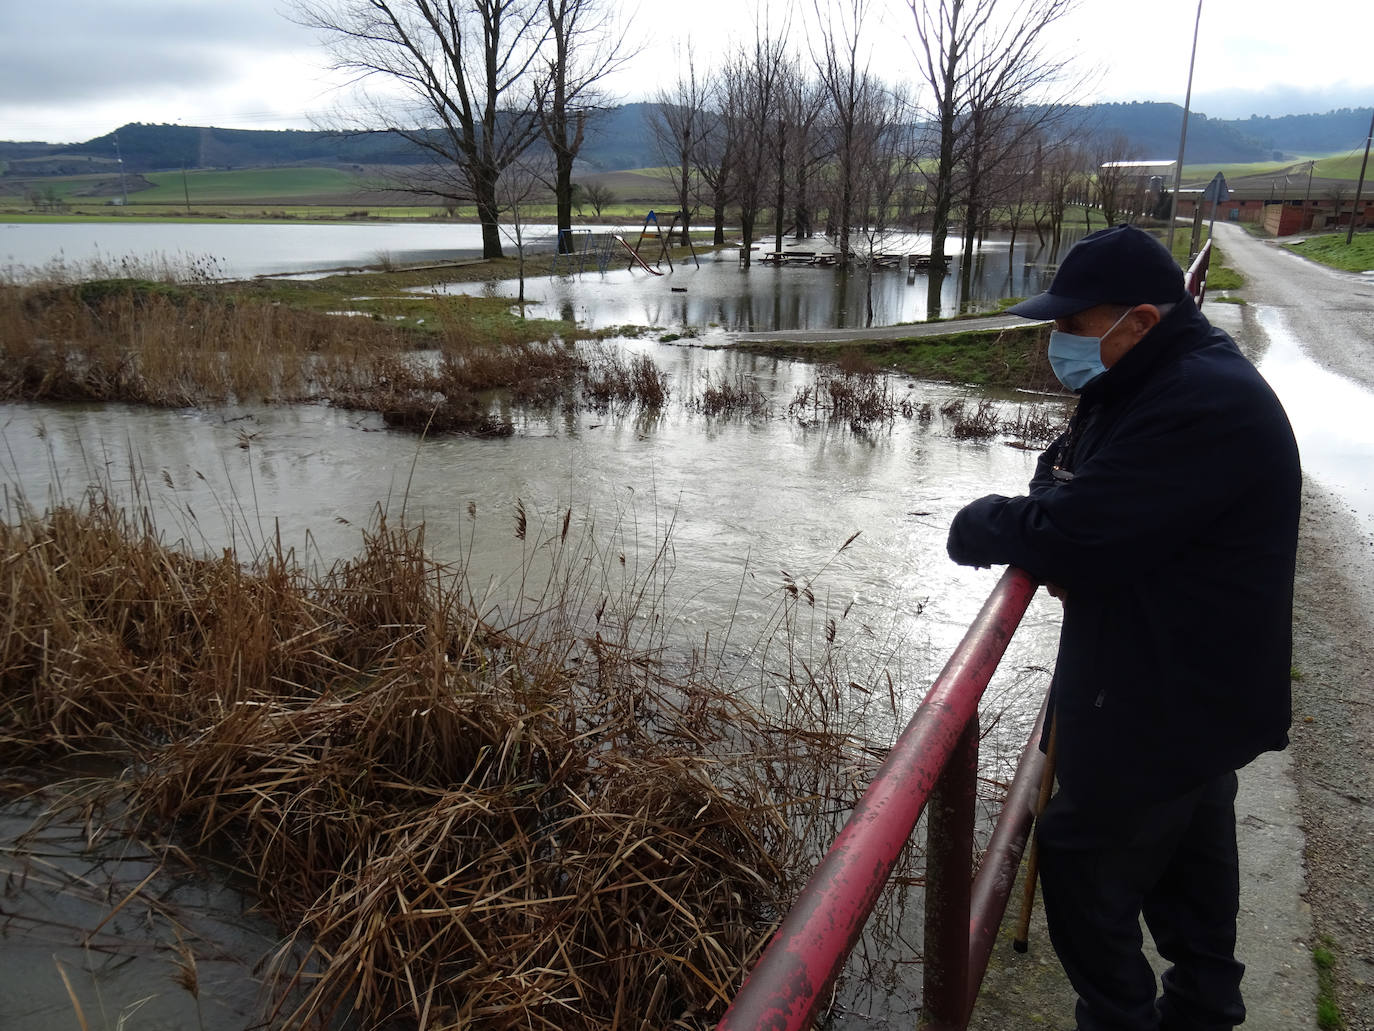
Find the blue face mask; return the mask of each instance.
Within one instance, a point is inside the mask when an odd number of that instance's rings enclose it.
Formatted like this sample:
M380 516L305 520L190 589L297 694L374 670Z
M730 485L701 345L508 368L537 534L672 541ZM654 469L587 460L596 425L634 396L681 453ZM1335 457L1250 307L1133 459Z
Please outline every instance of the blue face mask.
M1081 336L1057 330L1051 332L1048 347L1048 357L1055 375L1065 387L1079 393L1087 384L1107 370L1101 359L1101 343L1130 313L1129 309L1100 337Z

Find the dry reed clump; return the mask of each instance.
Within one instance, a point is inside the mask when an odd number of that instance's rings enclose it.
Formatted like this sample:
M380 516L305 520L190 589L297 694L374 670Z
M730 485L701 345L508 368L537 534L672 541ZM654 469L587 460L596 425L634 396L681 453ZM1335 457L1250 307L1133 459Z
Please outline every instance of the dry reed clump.
M1020 405L1011 417L1004 419L999 416L996 404L988 399L982 399L971 406L963 399L953 399L940 406L940 414L951 422L953 435L959 439L987 439L1000 433L1008 436L1021 445L1028 446L1049 444L1061 433L1065 425L1063 407L1057 403L1036 406Z
M670 390L667 374L660 370L648 355L623 356L618 350L597 344L589 349L588 367L582 381L582 393L594 407L636 407L645 412L659 412L668 402Z
M462 432L482 436L508 436L515 430L512 423L495 411L499 398L526 404L551 404L569 395L571 386L587 368L574 347L556 341L544 343L524 342L458 352L446 349L433 361L414 356L378 355L356 371L354 385L331 395L331 402L339 406L380 412L388 425L423 432Z
M8 753L99 752L130 762L139 773L126 784L145 836L159 828L188 850L231 850L288 938L275 960L274 1027L326 1026L344 1012L367 1028L398 1021L423 1027L692 1028L712 1024L767 937L845 799L830 765L851 752L844 735L754 709L696 668L669 678L645 628L658 620L636 609L655 576L617 592L586 581L586 556L557 559L529 609L480 614L455 571L425 558L422 531L378 526L359 557L312 578L276 549L247 571L229 554L207 561L165 549L150 530L98 498L79 511L67 509L0 527L0 550L9 579L0 667L0 738ZM803 690L825 696L815 679L814 662Z
M731 380L722 375L719 381L713 380L708 372L700 395L692 400L693 406L708 416L741 414L754 418L768 418L771 414L771 405L754 380L740 372Z
M509 432L509 424L491 414L483 392L503 390L516 402L550 402L570 392L586 365L572 346L515 339L513 330L484 325L479 332L461 304L435 299L438 331L427 336L389 320L342 317L262 300L198 279L188 282L113 279L33 285L0 284L0 399L47 401L119 401L175 407L231 401L330 399L339 404L386 413L396 426L488 433ZM419 346L437 346L442 356L437 363L415 352Z
M858 368L851 372L837 368L817 371L815 384L799 388L788 408L788 415L804 420L808 413L814 417L824 413L832 418L846 420L857 432L864 432L866 427L874 423L893 422L897 417L912 418L916 413L915 407L909 398L899 397L894 390L890 378L871 368Z
M962 400L942 407L941 412L951 419L953 426L953 435L959 439L985 439L995 435L1000 431L1001 425L996 406L993 402L987 399L981 399L973 407L966 406Z
M121 279L55 286L0 285L0 339L0 396L7 400L120 401L167 406L242 400L314 397L349 377L352 366L373 354L398 352L414 346L414 337L395 325L363 319L345 319L283 305L243 299L224 289Z
M1001 422L1001 430L1015 440L1026 445L1047 445L1056 439L1066 428L1065 411L1061 403L1034 406L1026 405L1020 406L1014 416Z

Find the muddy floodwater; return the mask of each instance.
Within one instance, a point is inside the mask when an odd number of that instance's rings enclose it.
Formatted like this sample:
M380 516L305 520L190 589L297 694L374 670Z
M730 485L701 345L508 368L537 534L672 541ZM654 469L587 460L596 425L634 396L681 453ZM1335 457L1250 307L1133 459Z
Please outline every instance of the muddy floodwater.
M709 639L731 662L753 646L784 605L786 579L812 587L815 608L802 607L802 634L814 647L828 618L859 682L881 664L892 670L898 707L872 730L883 741L906 719L995 581L996 573L956 568L944 554L945 527L960 504L990 490L1015 491L1029 476L1034 455L1004 441L957 442L946 417L900 419L862 431L811 413L787 416L787 404L816 375L813 367L726 351L623 340L624 348L646 351L671 375L672 401L660 416L607 412L513 412L515 436L496 440L449 437L423 441L385 428L378 417L317 406L168 411L119 406L6 405L0 413L4 489L38 507L79 496L92 481L105 484L129 505L149 508L167 538L207 553L233 543L243 557L276 537L319 568L354 551L379 510L425 523L427 547L439 559L467 562L474 589L492 609L511 603L572 510L571 539L583 552L632 577L645 575L661 548L666 558L653 578L658 610L667 616L670 647L685 649ZM120 980L107 975L107 957L64 959L67 976L101 990L112 1013L139 1000L127 992L148 984L138 1027L177 1026L186 993L173 982L176 954L157 938L120 953ZM1012 755L1034 713L1058 629L1054 603L1042 598L1033 608L988 704L1009 713L986 745L989 754ZM57 965L32 960L27 933L0 938L0 970L15 969L5 952L25 954L26 994L0 993L0 1027L39 1029L71 1018L71 1004ZM707 418L689 406L708 376L748 377L769 397L773 412L762 418ZM225 974L218 1000L201 1005L207 1027L238 1028L252 986ZM918 405L978 396L959 387L896 379L891 387ZM236 956L264 954L262 936L222 920L215 947ZM49 904L28 895L20 902L32 928L42 923ZM1009 414L1034 399L1010 394L997 402ZM525 540L514 534L517 504L528 513ZM127 891L137 883L134 869L120 882Z

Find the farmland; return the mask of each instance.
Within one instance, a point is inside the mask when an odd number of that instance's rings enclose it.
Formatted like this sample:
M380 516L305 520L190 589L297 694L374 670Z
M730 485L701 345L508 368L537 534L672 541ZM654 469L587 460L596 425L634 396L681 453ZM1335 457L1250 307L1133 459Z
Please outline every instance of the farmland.
M107 171L82 175L0 180L0 210L9 218L129 218L195 217L257 221L265 219L434 218L448 214L440 200L388 188L386 168L297 167L153 172L120 176ZM673 191L665 174L656 169L585 173L576 180L583 185L599 184L610 190L614 200L601 211L605 218L638 220L648 208L672 203ZM528 206L526 216L536 219L553 219L552 203ZM475 209L459 207L452 214L459 219L475 217ZM584 214L591 217L593 209L584 206Z

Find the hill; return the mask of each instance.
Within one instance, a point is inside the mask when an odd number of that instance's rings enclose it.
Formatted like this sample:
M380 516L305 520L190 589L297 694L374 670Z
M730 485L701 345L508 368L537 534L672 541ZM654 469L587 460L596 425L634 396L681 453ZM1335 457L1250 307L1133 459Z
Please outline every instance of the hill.
M7 179L118 172L121 157L126 172L142 173L188 169L262 168L298 165L351 167L417 164L427 160L425 151L387 132L338 133L300 130L244 130L133 123L80 144L54 145L38 142L0 142L0 167ZM1186 163L1221 163L1281 160L1292 157L1349 151L1363 145L1371 110L1347 108L1323 114L1220 120L1195 112L1189 119ZM1091 105L1071 109L1068 118L1073 132L1086 138L1122 134L1137 158L1168 159L1176 155L1183 111L1177 104L1139 102ZM580 160L585 170L602 172L662 165L648 120L654 105L638 102L595 113L590 123Z

